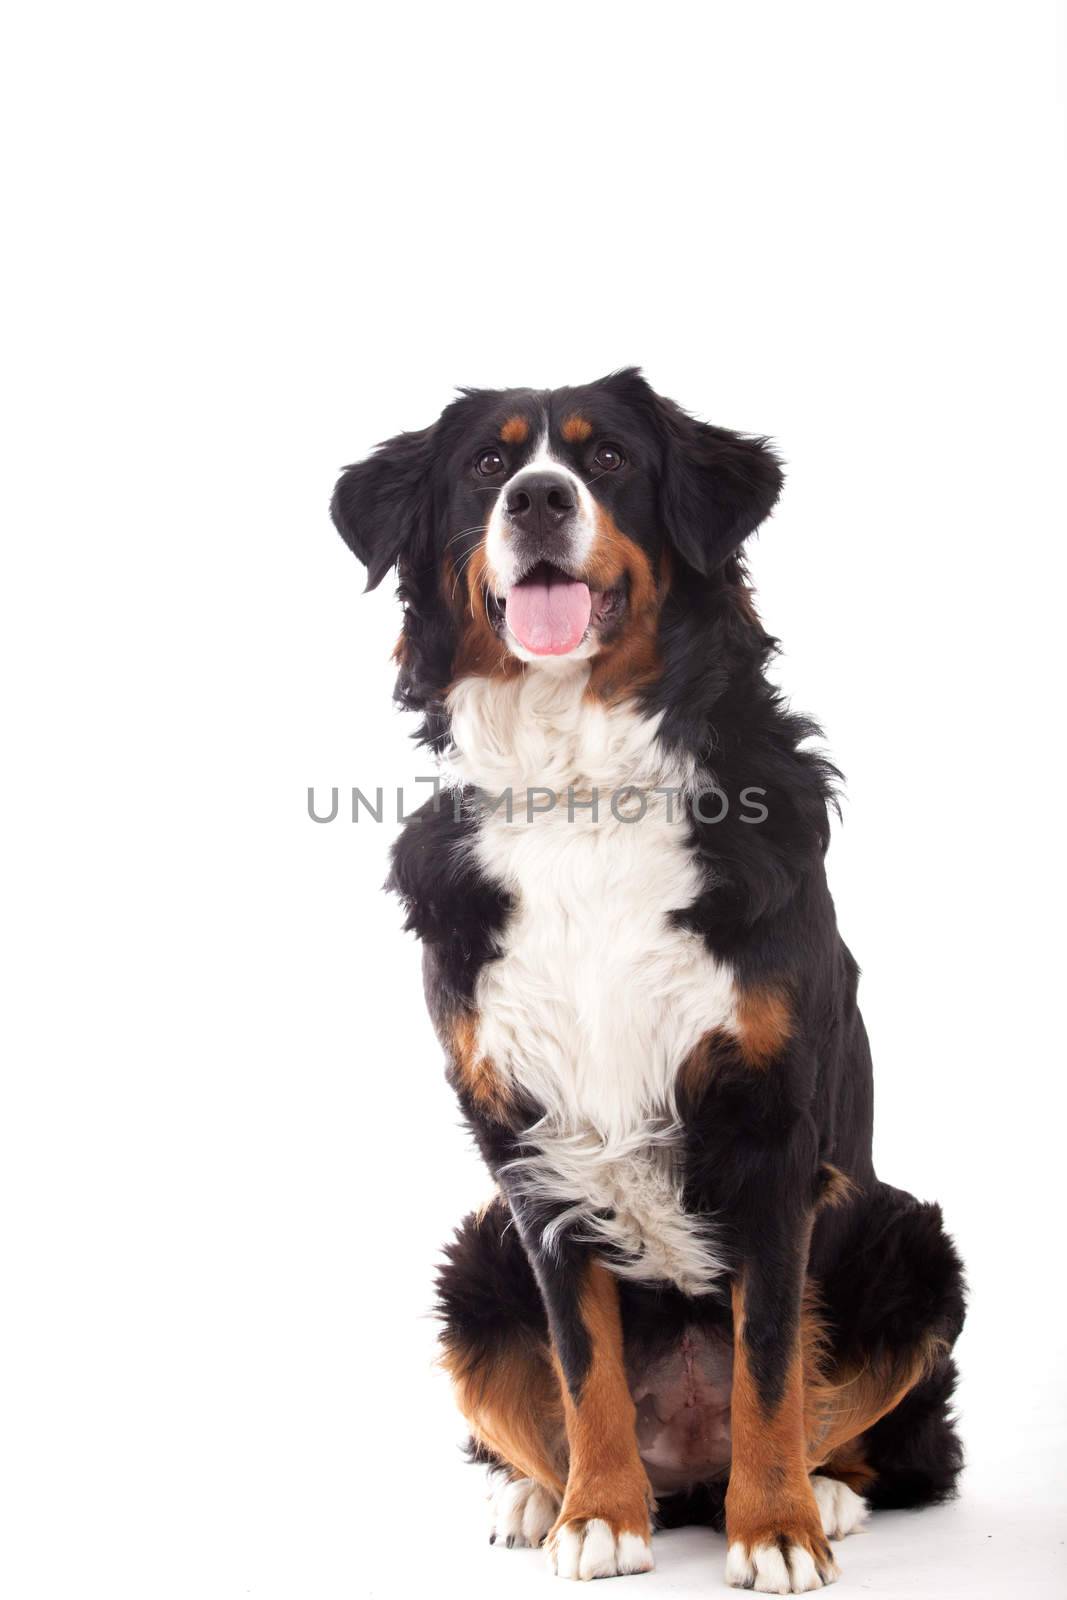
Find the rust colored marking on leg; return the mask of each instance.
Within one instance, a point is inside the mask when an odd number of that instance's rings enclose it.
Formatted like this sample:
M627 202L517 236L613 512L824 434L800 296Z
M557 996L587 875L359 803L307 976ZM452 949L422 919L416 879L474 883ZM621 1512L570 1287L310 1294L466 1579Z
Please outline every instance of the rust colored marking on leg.
M819 1470L823 1475L843 1482L856 1493L863 1496L878 1474L869 1464L863 1439L860 1437L838 1447L825 1462L820 1465Z
M805 1456L804 1383L800 1331L791 1349L784 1353L787 1368L780 1398L773 1408L765 1407L751 1366L746 1335L744 1284L733 1287L734 1359L731 1414L732 1464L726 1503L727 1536L732 1560L751 1562L756 1551L772 1546L785 1554L793 1546L807 1552L820 1574L837 1575L809 1479Z
M499 1122L506 1123L511 1106L508 1090L493 1065L479 1050L477 1037L478 1019L470 1013L463 1013L455 1018L452 1028L452 1076L457 1087L469 1095L479 1109Z
M825 1372L809 1386L806 1397L807 1458L812 1470L830 1460L839 1449L849 1445L897 1406L927 1374L945 1348L943 1341L934 1339L925 1342L903 1358L878 1360L858 1368L837 1367Z
M946 1347L941 1339L927 1336L895 1358L886 1356L859 1364L835 1364L830 1357L828 1340L816 1285L809 1279L806 1285L801 1324L801 1342L803 1358L805 1454L808 1470L822 1470L839 1461L846 1464L854 1458L859 1437L898 1405L908 1392L929 1373ZM844 1478L844 1470L829 1474Z
M554 1533L565 1524L599 1518L609 1523L615 1534L634 1533L647 1540L650 1534L651 1489L638 1452L635 1429L636 1414L625 1373L617 1280L603 1265L589 1262L580 1298L580 1313L590 1341L592 1357L576 1398L571 1395L557 1360L570 1458L570 1470L563 1505Z
M820 1172L821 1189L817 1201L818 1208L834 1209L846 1205L861 1192L859 1187L851 1177L832 1163L826 1162L821 1165Z
M732 1028L712 1029L698 1041L678 1069L678 1088L693 1105L699 1100L709 1085L717 1064L724 1063L762 1070L771 1064L791 1038L792 1022L789 1005L783 990L775 985L738 991L736 1002L736 1018ZM843 1203L849 1181L839 1169L823 1166L822 1204Z
M560 1387L546 1346L519 1338L491 1356L452 1343L444 1347L440 1360L451 1379L457 1403L477 1441L495 1454L517 1475L534 1479L558 1498L563 1496L566 1479L566 1443Z
M749 1066L759 1069L769 1066L788 1042L792 1033L792 1019L788 1001L783 990L776 985L766 985L740 991L738 996L736 1032L742 1057Z

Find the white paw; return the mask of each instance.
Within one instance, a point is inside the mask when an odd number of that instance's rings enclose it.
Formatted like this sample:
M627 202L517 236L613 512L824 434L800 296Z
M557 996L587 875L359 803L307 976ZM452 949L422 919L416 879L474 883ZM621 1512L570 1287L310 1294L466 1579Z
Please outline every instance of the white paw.
M870 1516L870 1508L865 1500L842 1482L819 1475L813 1475L810 1480L819 1510L824 1532L828 1538L838 1540L858 1531Z
M561 1525L547 1546L549 1567L558 1577L584 1580L645 1572L654 1568L649 1540L637 1534L622 1532L616 1535L607 1521L597 1518L586 1521L567 1522Z
M755 1545L750 1550L740 1541L729 1546L726 1567L726 1582L733 1587L751 1589L764 1593L779 1594L802 1593L818 1589L838 1576L837 1568L831 1563L820 1570L810 1552L801 1545L789 1544L784 1551L776 1544Z
M490 1474L490 1512L491 1520L490 1543L500 1542L508 1548L526 1546L539 1547L556 1519L560 1503L546 1490L533 1480L526 1478L512 1480L503 1473L495 1471Z

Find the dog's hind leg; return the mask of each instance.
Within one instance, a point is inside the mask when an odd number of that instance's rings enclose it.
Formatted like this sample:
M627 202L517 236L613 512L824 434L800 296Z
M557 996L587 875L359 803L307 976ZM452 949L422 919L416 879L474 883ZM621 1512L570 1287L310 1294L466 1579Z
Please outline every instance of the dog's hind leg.
M956 1376L950 1353L964 1316L964 1286L959 1258L943 1227L939 1208L882 1184L870 1196L857 1199L844 1245L817 1286L826 1330L812 1345L807 1392L809 1462L824 1478L841 1482L874 1507L914 1506L943 1500L953 1493L963 1456L949 1407ZM819 1507L844 1497L823 1490Z
M464 1221L446 1252L447 1259L438 1277L438 1307L442 1322L441 1363L451 1376L457 1403L471 1430L470 1457L491 1467L492 1539L510 1545L540 1545L556 1519L566 1483L567 1455L562 1396L551 1357L546 1320L537 1285L505 1204L499 1200Z
M898 1406L870 1429L864 1441L867 1459L874 1476L865 1494L874 1509L908 1508L938 1503L952 1497L963 1463L963 1451L950 1406L956 1382L956 1367L950 1356L944 1356Z

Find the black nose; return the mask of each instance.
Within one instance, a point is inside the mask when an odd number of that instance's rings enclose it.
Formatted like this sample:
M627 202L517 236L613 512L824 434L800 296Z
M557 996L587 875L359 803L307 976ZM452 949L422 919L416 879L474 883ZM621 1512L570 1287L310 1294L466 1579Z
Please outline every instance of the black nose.
M577 509L576 499L568 480L560 474L551 472L525 474L507 494L506 509L510 520L522 533L544 535L558 529Z

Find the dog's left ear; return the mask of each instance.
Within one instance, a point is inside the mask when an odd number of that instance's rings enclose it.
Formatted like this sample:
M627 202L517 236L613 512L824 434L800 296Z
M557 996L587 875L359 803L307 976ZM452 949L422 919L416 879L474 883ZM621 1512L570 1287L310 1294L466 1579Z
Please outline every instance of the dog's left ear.
M346 468L337 484L331 504L331 518L351 549L367 568L367 590L373 590L402 556L419 548L429 537L430 505L430 476L434 427L415 433L402 434L379 445L370 459Z
M783 484L782 466L765 438L745 436L697 421L673 402L648 391L654 406L663 449L661 488L661 512L667 534L688 564L704 576L711 573L764 521L776 503Z
M662 513L667 530L684 559L700 573L712 573L768 516L782 490L782 466L764 438L754 438L697 421L670 400L658 400L665 446L661 488Z
M778 498L784 481L781 465L764 438L745 436L695 420L672 402L660 400L666 446L661 493L665 526L682 556L697 571L706 575L718 567L767 518Z

